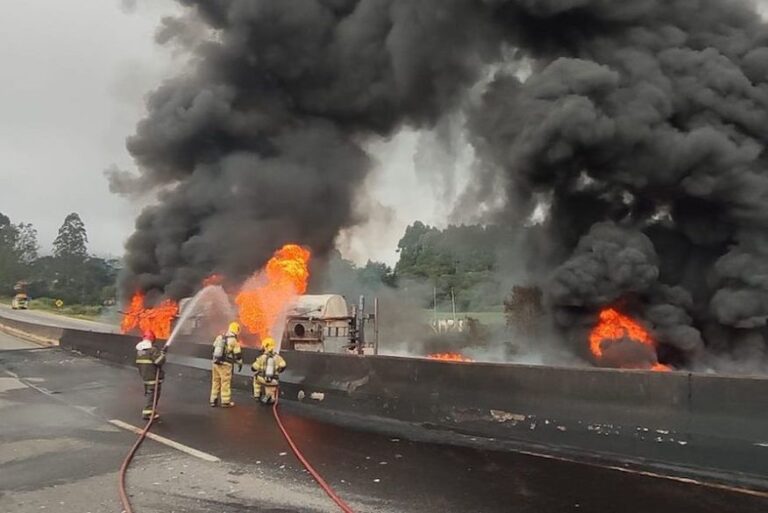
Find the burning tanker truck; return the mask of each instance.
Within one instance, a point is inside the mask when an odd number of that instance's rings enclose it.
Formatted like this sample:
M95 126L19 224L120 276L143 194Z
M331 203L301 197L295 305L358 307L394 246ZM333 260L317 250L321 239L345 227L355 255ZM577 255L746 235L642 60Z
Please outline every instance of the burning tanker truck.
M245 346L258 347L266 336L280 341L280 347L287 350L372 355L379 354L379 300L375 297L369 303L362 294L351 306L343 296L335 294L306 294L311 253L308 249L294 244L286 244L275 252L264 267L235 288L220 274L211 275L201 281L198 292L194 296L182 298L178 302L168 298L157 300L153 306L147 304L146 295L141 292L134 293L124 312L121 326L123 333L139 333L151 329L159 338L168 339L172 334L179 339L199 343L210 341L236 318L244 328L240 340ZM430 358L451 361L472 361L459 353L442 352L426 355Z
M379 301L374 297L371 313L366 311L366 297L360 296L356 305L349 305L343 296L331 294L306 295L311 251L298 245L288 244L276 251L265 267L250 277L235 290L225 290L223 275L212 275L203 280L197 295L176 301L165 299L150 307L144 306L145 297L141 292L134 294L124 316L122 326L124 332L152 330L161 338L168 339L172 332L176 337L200 343L211 340L233 319L237 318L244 327L242 341L246 346L260 347L261 341L268 336L281 341L281 348L289 350L374 355L379 353ZM583 333L593 363L602 366L666 371L671 367L659 362L657 343L647 327L611 306L600 311L597 324L589 325L590 333ZM437 352L426 357L448 361L468 362L472 360L457 352Z
M144 293L136 292L125 310L121 326L123 333L151 330L161 338L168 339L172 334L198 342L210 340L233 319L237 318L244 327L242 341L246 346L259 347L263 338L270 337L280 341L282 349L322 352L351 352L359 354L376 354L378 350L378 299L373 299L373 312L367 313L365 296L360 296L357 304L350 307L344 297L332 294L318 295L306 295L311 253L308 249L292 244L287 244L275 252L264 268L250 277L233 293L228 293L224 286L225 278L220 275L212 275L202 281L198 294L179 300L163 299L154 306L146 306ZM371 334L370 343L366 337L366 331Z
M378 326L377 322L378 300L374 299L373 313L365 313L366 303L365 296L360 296L357 305L350 306L342 295L327 294L323 295L299 295L287 305L283 323L271 331L275 334L282 333L280 349L319 352L352 353L369 355L378 353ZM174 326L182 320L182 324L178 327L178 337L198 342L211 339L217 332L216 327L223 324L223 317L215 304L208 303L195 308L193 297L179 300L179 312L172 321ZM245 346L260 346L260 340L247 332L242 338ZM373 339L369 342L366 337L366 332L372 333ZM190 307L195 309L190 315L185 315Z

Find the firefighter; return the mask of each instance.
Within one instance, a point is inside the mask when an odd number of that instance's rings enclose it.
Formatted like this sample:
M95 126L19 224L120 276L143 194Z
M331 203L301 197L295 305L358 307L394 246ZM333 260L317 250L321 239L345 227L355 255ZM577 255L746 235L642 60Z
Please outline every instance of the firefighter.
M212 371L212 384L210 398L210 407L216 407L220 398L220 406L225 408L234 406L231 396L231 385L234 365L238 365L238 371L242 369L242 352L238 340L241 327L236 321L229 324L227 332L216 337L214 344Z
M254 398L261 401L264 404L271 404L275 402L277 395L278 379L278 375L283 372L287 365L284 359L280 355L275 352L275 340L267 336L262 342L263 353L253 362L252 369L255 372L253 380Z
M156 339L155 335L151 330L147 330L142 334L142 339L136 346L136 364L144 386L144 394L146 398L146 404L142 411L143 419L148 420L154 414L155 419L160 416L153 409L154 404L155 388L157 388L157 397L159 401L164 372L162 368L165 362L167 349L165 347L161 350L153 345Z

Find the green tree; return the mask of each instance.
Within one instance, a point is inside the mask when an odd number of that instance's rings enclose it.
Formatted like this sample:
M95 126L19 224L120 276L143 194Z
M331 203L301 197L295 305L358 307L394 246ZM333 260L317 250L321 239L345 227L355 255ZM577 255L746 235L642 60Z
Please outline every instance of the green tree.
M0 294L10 294L17 281L27 278L32 264L37 257L38 248L36 235L36 231L32 225L23 223L13 224L8 217L0 213Z
M330 254L323 270L318 272L319 280L312 284L312 293L334 293L342 295L350 302L356 302L359 295L365 295L371 297L376 295L384 288L395 286L395 276L392 268L381 262L369 261L362 267L356 266L353 262L343 258L339 251L335 250Z
M70 213L65 219L53 244L53 258L41 259L40 265L41 277L48 285L49 293L69 303L81 303L85 304L98 302L98 293L94 294L93 290L102 286L100 277L102 269L98 262L94 263L87 253L87 231L78 213Z
M54 243L54 255L42 257L38 255L39 247L36 230L30 223L13 224L7 216L0 214L0 294L12 294L14 285L21 279L28 283L27 290L33 297L51 297L60 298L69 304L78 303L88 305L100 304L114 298L114 287L119 261L112 259L108 260L87 255L87 234L83 222L75 212L65 218Z
M8 217L0 212L0 294L9 294L14 284L18 278L20 264L17 250L18 232L17 227L13 225Z
M36 229L29 223L20 223L17 225L18 237L16 243L17 250L19 254L19 258L23 264L28 265L35 261L38 257L39 246L38 242Z
M398 243L399 260L396 265L396 274L412 277L434 278L435 270L435 256L431 246L435 234L439 234L439 230L417 221L406 228L404 235Z
M54 256L58 258L77 259L84 260L87 256L87 233L83 222L78 214L73 212L67 215L63 223L53 244L54 250Z
M86 259L83 266L83 279L77 292L78 302L91 305L100 304L109 299L114 298L114 285L117 273L114 260L108 260L91 256Z
M356 270L358 281L364 289L373 290L383 285L391 287L395 287L395 276L392 268L381 262L368 260L365 266Z
M458 309L484 309L500 305L503 298L497 274L497 262L504 248L511 247L516 229L510 227L471 225L450 226L441 230L417 221L407 228L398 245L399 259L395 268L396 278L421 280L436 288L438 303L450 302L453 291Z

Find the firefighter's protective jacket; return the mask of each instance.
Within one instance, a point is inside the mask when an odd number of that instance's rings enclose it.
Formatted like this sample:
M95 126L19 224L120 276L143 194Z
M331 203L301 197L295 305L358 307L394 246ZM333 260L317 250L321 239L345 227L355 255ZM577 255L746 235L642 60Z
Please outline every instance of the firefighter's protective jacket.
M166 360L165 355L161 350L157 348L149 340L143 340L136 345L137 354L136 361L138 371L145 385L154 385L158 369L160 369L159 379L162 383L164 376L164 371L162 368Z
M225 342L225 346L223 358L215 363L242 364L243 360L241 347L235 335L228 333L223 335L218 335L214 342L214 346L218 343Z
M265 352L255 360L251 367L257 376L264 378L266 377L268 359L273 357L274 361L275 370L274 378L285 369L287 365L286 361L278 354L273 352L269 354Z

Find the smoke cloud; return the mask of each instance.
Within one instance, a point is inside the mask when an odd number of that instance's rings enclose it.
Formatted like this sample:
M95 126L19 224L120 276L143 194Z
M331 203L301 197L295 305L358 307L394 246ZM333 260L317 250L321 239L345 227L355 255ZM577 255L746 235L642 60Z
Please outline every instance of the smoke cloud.
M328 254L339 232L360 222L352 205L371 165L363 146L370 135L387 136L404 126L427 129L458 113L477 161L470 189L473 201L460 200L456 208L493 207L496 223L521 226L544 204L548 215L535 231L547 244L537 244L538 262L546 262L547 300L562 331L580 329L605 305L623 301L661 342L660 356L674 362L693 362L705 346L724 353L739 345L748 359L763 354L768 316L768 180L765 149L768 128L768 30L750 2L738 0L422 0L178 0L190 9L190 16L163 24L162 40L174 39L174 34L201 34L200 23L209 28L207 37L186 38L194 55L191 71L163 85L148 98L148 114L127 143L142 172L137 178L115 174L112 188L128 195L160 190L158 204L143 212L128 243L123 288L154 289L174 298L191 293L212 270L242 277L264 263L275 247L290 241L309 245L318 254ZM518 73L521 61L531 73ZM183 28L194 17L195 30Z
M361 146L367 134L388 135L402 125L428 126L459 101L464 86L473 82L483 48L478 36L484 21L473 3L464 0L394 1L307 0L263 1L240 0L181 0L211 31L211 35L191 48L195 55L191 71L164 84L149 97L147 115L127 144L142 173L131 180L122 173L112 174L112 190L128 195L160 190L159 203L143 212L128 243L122 289L154 289L176 298L193 292L205 275L215 270L234 277L246 275L264 263L275 248L291 240L310 246L319 256L332 249L338 232L361 221L354 216L353 199L372 164ZM185 18L165 22L159 36L164 42L184 33Z
M662 344L661 355L673 362L698 360L704 343L725 352L737 340L749 338L749 347L764 346L767 308L765 282L768 177L765 172L768 52L766 28L751 3L727 0L610 2L598 0L566 1L494 1L496 18L505 20L510 42L534 60L531 75L524 79L500 71L488 85L480 102L472 107L470 129L481 157L497 166L495 172L479 178L494 179L500 174L506 178L508 204L498 217L508 222L536 208L536 194L546 196L550 212L545 223L555 260L564 255L547 284L549 301L563 330L577 330L602 307L619 301L645 324Z

